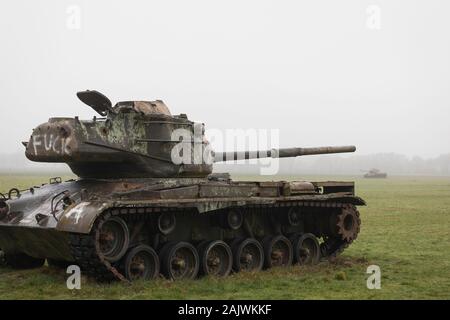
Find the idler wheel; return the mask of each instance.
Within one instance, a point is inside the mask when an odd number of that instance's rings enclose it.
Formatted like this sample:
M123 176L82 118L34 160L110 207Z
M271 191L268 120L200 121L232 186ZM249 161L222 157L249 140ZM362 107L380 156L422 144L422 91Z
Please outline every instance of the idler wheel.
M110 218L102 222L101 223L96 231L96 246L99 253L107 260L111 262L115 262L122 258L128 249L129 245L129 231L126 222L122 219L118 217L110 217Z
M228 244L220 240L215 241L205 242L200 244L198 248L200 259L200 270L201 274L206 275L210 275L220 277L225 277L229 275L232 269L232 262L233 262L231 249Z
M320 248L318 240L314 235L310 233L304 234L297 234L290 239L293 245L293 250L294 262L303 265L313 265L318 263L320 258Z
M163 274L168 278L173 280L188 279L195 279L199 271L199 257L197 251L194 246L186 242L179 242L175 243L171 242L164 245L160 253L161 267Z
M170 234L175 228L176 226L176 219L174 213L170 212L168 212L161 214L158 218L158 230L164 235Z
M350 206L342 209L341 213L336 216L335 220L335 224L337 231L337 235L343 240L347 242L351 242L351 241L355 240L360 230L360 220L358 211L354 207Z
M265 257L265 261L264 266L268 268L280 266L288 266L292 264L293 256L293 250L291 242L285 237L281 235L277 235L279 236L267 237L263 240L263 244Z
M35 258L30 256L23 253L11 254L5 253L4 256L5 261L7 265L15 269L27 269L38 268L43 266L45 262L45 259L41 258Z
M124 268L126 278L131 281L142 280L148 280L156 278L159 274L160 266L159 258L157 254L154 249L146 245L139 245L128 252L125 259Z
M232 247L233 257L233 269L237 272L242 270L251 271L258 271L262 269L264 261L264 254L263 249L260 243L256 240L252 238L248 238L244 240L234 244Z

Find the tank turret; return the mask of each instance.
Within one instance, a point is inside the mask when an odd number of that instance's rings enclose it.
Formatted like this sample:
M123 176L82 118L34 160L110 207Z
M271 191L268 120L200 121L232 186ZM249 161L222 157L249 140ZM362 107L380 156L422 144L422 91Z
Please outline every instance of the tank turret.
M296 148L274 149L266 151L222 152L214 153L205 137L204 124L191 122L185 114L171 115L169 109L161 100L151 101L132 101L118 102L114 107L108 98L99 92L89 90L76 93L79 99L94 109L100 116L87 121L77 118L53 118L34 129L29 142L25 142L27 158L33 161L66 163L75 174L83 178L134 178L205 177L212 173L213 163L217 162L268 157L276 158L293 157L306 155L351 152L355 151L355 146L308 148Z
M383 172L382 173L379 169L373 168L372 168L364 174L364 178L387 178L387 173Z
M161 100L151 101L130 101L120 102L113 106L108 98L96 91L83 91L76 93L80 100L94 109L100 116L87 121L77 118L52 118L47 122L34 129L28 143L23 143L26 147L26 155L29 160L40 162L55 162L66 163L76 175L85 178L121 178L144 177L196 177L208 175L212 170L212 165L205 162L193 165L185 164L175 164L171 158L171 153L174 146L181 141L174 139L174 133L181 135L194 134L194 130L204 132L204 125L192 122L184 114L172 116L168 108ZM191 141L199 144L203 149L209 145L206 141Z

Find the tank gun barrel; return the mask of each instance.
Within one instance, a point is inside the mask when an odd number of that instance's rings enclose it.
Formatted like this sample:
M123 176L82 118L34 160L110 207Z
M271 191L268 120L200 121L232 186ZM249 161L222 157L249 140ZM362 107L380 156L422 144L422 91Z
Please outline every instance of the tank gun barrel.
M239 160L243 160L265 158L286 158L310 155L328 154L343 153L356 152L356 146L328 146L326 147L296 148L288 148L274 149L263 151L250 151L228 152L216 152L214 156L214 162L221 162Z

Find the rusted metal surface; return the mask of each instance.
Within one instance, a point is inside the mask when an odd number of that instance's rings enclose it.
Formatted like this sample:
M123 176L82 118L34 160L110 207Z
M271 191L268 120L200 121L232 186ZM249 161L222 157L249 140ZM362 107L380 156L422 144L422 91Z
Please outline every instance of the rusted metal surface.
M132 179L128 180L84 180L46 185L33 192L24 192L18 199L7 201L9 213L0 220L0 226L16 226L32 228L53 229L69 232L89 233L96 217L102 212L109 208L116 206L130 206L186 208L201 208L199 212L205 212L231 206L243 206L267 203L279 203L295 201L325 201L339 199L355 204L365 204L362 200L353 196L353 184L344 182L317 183L299 182L244 182L240 183L232 182L213 182L203 179ZM62 200L64 190L73 203L66 206L62 201L58 203L53 216L52 211L52 199L55 207L55 196L60 195ZM319 194L311 185L335 188L333 193ZM289 193L282 194L287 190L283 185L289 185ZM41 220L36 217L42 215Z
M23 252L34 256L65 260L71 260L67 244L65 233L77 233L86 234L90 233L97 217L110 208L134 208L136 213L158 214L165 209L194 209L200 213L206 213L229 207L238 207L300 205L307 203L327 206L328 201L364 205L363 200L353 196L353 191L337 192L330 194L320 194L314 191L307 182L252 182L238 183L234 182L224 183L211 182L204 179L135 179L114 181L94 180L83 180L49 184L37 189L32 193L28 191L21 194L19 198L6 201L8 212L0 221L0 247L10 252ZM63 191L67 191L74 204L66 206L61 202L57 205L55 215L52 215L51 205L52 199ZM292 187L305 190L310 194L293 194ZM337 189L341 185L337 182L330 183L315 183L322 186L331 185ZM285 184L291 185L290 194L282 194ZM352 184L341 183L345 191ZM43 218L37 219L40 214Z
M294 182L287 183L285 187L284 188L286 195L291 195L309 193L313 193L317 190L316 189L317 186L310 182L302 181L292 181Z
M92 98L88 95L83 101L101 113L107 111L107 118L82 121L77 118L52 118L47 122L34 129L29 141L26 145L26 155L29 160L41 162L58 162L67 163L76 175L86 178L119 178L148 177L205 177L212 172L212 165L203 161L197 164L174 164L171 159L171 153L175 144L180 142L172 139L172 134L175 129L182 128L188 130L194 135L194 123L188 120L185 115L171 116L167 106L161 101L143 101L118 103L115 107L110 107L106 101L102 103L101 98ZM202 152L208 147L208 143L204 142L200 146Z
M160 100L155 100L157 101L134 101L134 109L138 112L145 114L153 114L157 113L166 115L171 116L171 114L168 107L164 104L164 102Z

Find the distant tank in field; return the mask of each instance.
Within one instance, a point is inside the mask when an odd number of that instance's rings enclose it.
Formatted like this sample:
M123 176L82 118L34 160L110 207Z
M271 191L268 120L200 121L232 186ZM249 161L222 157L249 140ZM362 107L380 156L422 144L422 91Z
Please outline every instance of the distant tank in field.
M378 169L372 168L374 169L369 170L368 172L364 174L364 178L387 178L387 173L383 172L382 172Z

